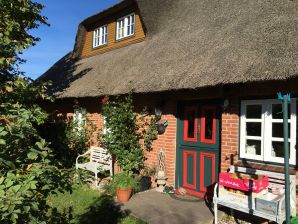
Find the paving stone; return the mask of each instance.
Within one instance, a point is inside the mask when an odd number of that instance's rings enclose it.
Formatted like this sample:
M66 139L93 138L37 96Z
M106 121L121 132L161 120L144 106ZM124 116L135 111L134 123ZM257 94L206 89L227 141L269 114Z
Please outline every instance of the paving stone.
M213 215L206 204L204 200L197 202L187 202L175 199L166 194L160 193L153 190L146 192L142 192L135 195L126 203L122 204L122 209L130 212L137 217L145 221L149 224L207 224L213 222Z

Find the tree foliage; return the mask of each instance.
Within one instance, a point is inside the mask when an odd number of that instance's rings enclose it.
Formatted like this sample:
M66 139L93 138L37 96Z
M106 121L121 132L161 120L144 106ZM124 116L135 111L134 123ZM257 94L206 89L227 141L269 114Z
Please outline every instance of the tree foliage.
M0 81L7 77L6 75L11 73L15 73L17 68L18 64L25 61L19 56L24 50L33 45L35 45L39 38L33 36L28 32L31 30L37 28L42 24L47 24L47 18L41 15L41 11L44 6L36 2L29 0L0 0L0 58Z
M12 81L8 81L3 84L0 94L0 202L0 223L23 223L29 221L32 223L38 223L50 220L49 207L46 203L46 199L49 194L60 188L64 189L69 187L67 180L67 174L57 168L56 162L53 158L52 151L49 147L49 143L44 140L40 135L37 128L44 123L47 118L46 112L36 103L38 99L50 100L51 98L46 95L46 84L34 85L30 79L23 78L19 78Z
M65 189L69 187L68 177L68 173L58 169L57 164L53 156L52 150L49 146L49 142L42 138L38 130L44 123L47 118L47 113L36 103L41 100L52 100L46 95L47 84L39 84L35 83L29 78L24 77L23 73L19 71L18 65L25 61L19 56L25 49L35 44L38 39L29 34L30 30L36 28L41 24L46 24L46 18L40 14L43 7L41 4L28 0L0 0L0 102L0 217L0 223L51 223L52 217L51 208L47 205L46 200L48 195L60 189ZM56 212L55 216L60 216Z

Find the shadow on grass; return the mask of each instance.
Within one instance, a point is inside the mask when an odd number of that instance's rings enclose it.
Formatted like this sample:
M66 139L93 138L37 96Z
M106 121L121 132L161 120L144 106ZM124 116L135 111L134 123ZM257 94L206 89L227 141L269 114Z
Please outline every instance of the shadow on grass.
M129 215L130 211L122 211L119 204L115 203L112 197L111 196L103 195L93 204L89 207L87 212L81 215L77 218L78 222L78 223L95 224L101 223L104 224L116 224L120 222L120 220L124 218Z
M55 224L65 224L72 223L72 220L74 220L73 215L73 209L72 207L68 207L70 208L64 210L63 212L59 212L56 208L49 209L48 214L49 219L47 221L48 223Z

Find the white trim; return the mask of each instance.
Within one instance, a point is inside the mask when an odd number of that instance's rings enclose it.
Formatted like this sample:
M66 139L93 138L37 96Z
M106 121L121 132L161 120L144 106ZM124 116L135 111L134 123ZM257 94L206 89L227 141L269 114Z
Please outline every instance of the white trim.
M241 104L241 115L240 120L241 118L240 129L240 156L243 158L258 160L263 160L263 142L264 122L264 107L260 102L252 100L253 101L242 101ZM245 115L246 111L246 106L249 105L257 105L257 104L262 106L262 111L261 118L259 119L247 119ZM255 155L246 153L246 142L247 138L249 140L256 140L261 141L261 155ZM261 124L261 136L247 136L246 133L246 122L260 122Z
M276 157L272 155L272 141L279 142L283 142L283 138L277 137L272 137L272 123L281 123L284 121L281 119L272 119L272 104L281 104L281 101L274 99L266 99L264 100L245 100L241 101L240 131L240 158L244 158L265 161L269 162L284 163L284 158ZM290 136L289 140L290 146L290 164L295 165L296 163L296 148L295 150L296 142L296 99L292 99L290 104L291 106L291 116L288 122L291 124L290 131ZM252 119L246 118L246 105L262 105L262 119ZM246 153L246 140L257 140L261 141L261 155L255 155ZM250 122L261 122L261 136L246 136L246 123Z
M131 36L135 34L135 13L132 13L118 19L116 23L116 40L118 40Z
M93 30L93 46L92 44L93 48L94 48L107 44L108 40L108 28L107 24L102 26L101 26Z

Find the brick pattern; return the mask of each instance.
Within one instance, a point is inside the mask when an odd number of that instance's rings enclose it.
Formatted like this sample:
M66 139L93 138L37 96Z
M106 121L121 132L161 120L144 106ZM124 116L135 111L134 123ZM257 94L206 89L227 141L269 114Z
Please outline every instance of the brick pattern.
M232 99L228 108L222 114L222 118L221 145L221 166L220 168L222 172L224 172L228 170L229 166L237 162L238 158L238 147L239 125L239 104L237 99Z
M153 150L149 152L145 152L146 159L145 163L148 167L155 168L158 166L158 156L161 148L162 149L163 149L165 153L166 167L166 174L168 178L167 183L173 185L174 185L175 179L175 172L176 150L176 125L177 123L175 115L174 116L176 110L176 106L173 102L172 104L167 106L167 108L165 108L165 111L171 111L171 113L166 114L162 116L161 120L166 120L168 121L168 125L164 134L158 135L158 139L153 142Z
M95 133L93 135L91 141L91 145L97 146L98 145L99 145L98 133L102 131L103 129L104 122L103 117L100 113L93 112L91 113L87 113L87 116L90 121L95 125L96 129ZM67 119L71 119L69 118L73 117L74 112L67 112L66 115Z

